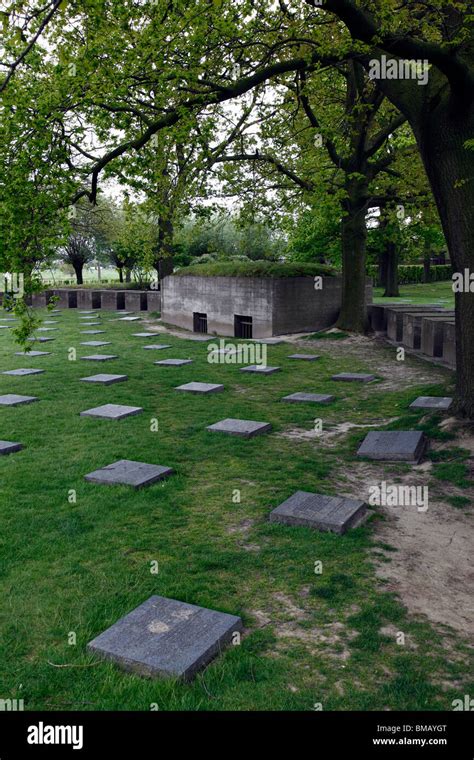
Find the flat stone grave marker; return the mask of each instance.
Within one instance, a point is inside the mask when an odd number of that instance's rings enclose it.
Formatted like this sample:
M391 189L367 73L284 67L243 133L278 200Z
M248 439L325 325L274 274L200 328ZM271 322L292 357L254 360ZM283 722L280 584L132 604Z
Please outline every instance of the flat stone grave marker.
M332 376L331 379L335 381L356 382L360 382L365 383L373 381L375 379L375 375L370 374L358 373L341 373Z
M103 334L106 332L103 330L83 330L82 329L81 334L88 335L94 335Z
M174 473L173 469L168 467L123 459L85 475L84 477L86 481L100 484L111 485L128 485L137 489L146 486L163 479Z
M44 320L44 322L43 323L48 325L51 324L57 324L60 322L56 319L54 320Z
M129 322L138 321L142 318L141 317L135 316L123 316L118 319L118 321L125 321Z
M0 317L0 321L9 321L13 322L17 320L16 319L15 317L2 317L1 319Z
M8 371L4 371L0 374L15 376L25 376L43 373L46 371L42 369L32 369L20 368Z
M122 668L149 677L172 677L188 682L213 659L219 654L225 646L231 643L236 632L243 631L240 617L158 596L151 597L98 636L87 645L89 650L101 657L114 662Z
M278 345L283 343L284 342L282 339L276 338L269 338L265 339L261 339L254 342L256 342L269 345Z
M0 329L12 329L13 326L11 325L0 325Z
M367 435L358 450L357 455L363 457L375 460L388 461L403 461L418 462L421 458L426 447L427 440L423 432L417 431L371 431Z
M151 337L156 337L157 333L147 332L142 332L140 333L135 333L131 335L134 337L146 338Z
M86 321L81 323L81 327L84 326L89 327L98 326L102 323L99 321Z
M117 315L124 316L133 315L134 313L134 312L122 310L119 310L115 312Z
M100 373L95 375L83 378L81 378L81 381L86 382L102 384L107 385L113 384L119 382L127 381L129 377L125 375L113 374Z
M15 355L19 356L36 357L42 356L51 355L51 352L37 351L33 350L31 351L15 352Z
M302 354L301 354L295 353L297 354L293 354L288 357L290 359L308 361L314 361L321 358L320 355Z
M55 338L51 337L38 337L34 336L27 339L31 342L39 342L43 343L48 342L55 340Z
M92 340L94 341L89 341L81 342L80 345L88 346L93 347L99 347L107 345L111 345L111 342L105 341L98 341Z
M78 313L82 315L97 315L97 310L80 310Z
M58 328L44 327L39 327L38 329L37 327L37 332L43 332L58 331Z
M116 355L94 354L87 356L81 357L81 360L98 361L106 361L116 359L119 357Z
M439 397L425 396L421 396L416 399L410 404L410 408L430 409L441 410L447 410L451 407L453 400L451 397Z
M154 362L155 365L170 366L181 366L191 364L193 360L187 359L167 359L163 360Z
M22 449L23 445L20 443L0 440L0 455L5 455L13 453L18 451Z
M268 423L257 421L231 418L227 418L207 427L206 429L213 432L220 432L244 438L250 438L267 432L271 430L272 426Z
M144 410L140 407L136 407L117 404L105 404L103 405L80 412L80 416L94 417L115 420L123 419L130 416L134 416L139 414Z
M275 367L263 365L251 365L240 369L241 372L261 374L268 375L273 374L276 372L280 371L280 367Z
M365 503L361 500L302 491L298 490L291 496L272 511L269 517L270 521L293 526L300 526L342 534L350 528L357 527L368 515Z
M31 403L40 400L36 397L26 396L15 394L7 394L0 396L0 405L5 406L17 406Z
M171 346L166 344L152 344L150 345L144 346L142 347L146 350L160 350L164 349L171 348Z
M179 391L192 393L197 394L210 394L223 391L224 389L224 385L220 384L205 383L199 382L191 382L184 384L174 388Z
M304 392L297 392L284 397L282 400L291 403L315 403L328 404L334 400L334 396L327 394L319 394Z

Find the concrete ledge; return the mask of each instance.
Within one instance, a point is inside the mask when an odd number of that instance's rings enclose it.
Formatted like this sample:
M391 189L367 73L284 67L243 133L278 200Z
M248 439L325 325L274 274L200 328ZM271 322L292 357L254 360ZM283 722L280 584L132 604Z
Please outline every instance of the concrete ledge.
M450 323L454 325L454 318L449 319L443 315L438 317L424 317L421 322L421 352L429 356L443 358L444 327L445 323Z

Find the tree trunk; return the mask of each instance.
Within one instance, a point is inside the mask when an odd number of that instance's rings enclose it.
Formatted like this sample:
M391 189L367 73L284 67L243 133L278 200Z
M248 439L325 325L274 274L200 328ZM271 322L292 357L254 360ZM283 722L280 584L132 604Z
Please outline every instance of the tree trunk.
M367 208L367 197L365 184L349 179L346 183L347 198L343 201L343 216L341 224L342 264L342 296L341 309L337 324L340 329L361 333L367 332L368 326L366 295L366 246L367 232L365 219Z
M431 282L431 257L429 251L424 254L423 261L423 283L427 283Z
M386 259L384 288L385 287L384 297L399 297L398 267L399 253L398 246L395 241L387 241L384 253Z
M441 114L439 108L432 114L427 114L425 122L415 131L426 171L433 191L453 265L453 271L462 275L474 273L474 152L465 148L465 142L474 135L474 104L458 104L458 110L453 112L450 104L445 103ZM474 419L474 291L455 294L456 332L456 357L457 361L455 410L458 415Z
M123 278L123 267L117 267L119 275L119 282L122 283L123 283L124 279Z
M131 270L127 268L125 271L125 281L126 283L130 283L131 281Z
M82 285L83 283L83 266L85 266L81 263L76 263L72 265L75 272L76 278L76 280L78 285Z
M378 259L377 287L385 288L387 277L387 262L386 249L384 248L380 253Z

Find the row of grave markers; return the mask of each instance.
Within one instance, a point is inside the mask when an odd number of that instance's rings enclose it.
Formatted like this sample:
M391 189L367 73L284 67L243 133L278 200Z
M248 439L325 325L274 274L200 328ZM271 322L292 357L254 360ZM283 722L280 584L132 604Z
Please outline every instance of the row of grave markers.
M188 682L229 644L239 641L243 626L241 617L154 595L87 644L90 651L119 665L124 669L149 677L173 676ZM341 534L362 524L370 513L362 500L301 491L297 491L269 513L269 521L292 526L301 526ZM357 451L358 456L385 461L420 461L428 442L421 431L370 431ZM171 467L122 459L84 476L87 482L111 485L126 485L136 488L147 486L175 474ZM228 418L207 426L208 431L249 438L269 432L272 424L258 421ZM81 412L81 416L118 420L141 413L143 408L114 404L107 404ZM176 387L177 391L208 395L223 391L223 384L191 382ZM443 397L419 397L410 406L415 408L448 410L453 399ZM331 395L300 392L285 396L282 401L327 404L335 398ZM17 406L39 400L35 397L7 394L0 397L0 406ZM107 385L127 380L127 375L99 374L80 380ZM376 377L370 374L340 373L330 379L351 382L372 382ZM22 443L0 441L0 454L9 454L21 450ZM277 371L280 367L264 367L253 365L240 371L269 375ZM8 370L1 374L22 376L43 373L41 369ZM189 359L168 359L153 363L166 366L179 366L192 363ZM81 357L85 360L106 361L119 357L101 354ZM294 354L287 358L308 361L319 359L316 355ZM45 356L50 352L20 352L16 355ZM109 345L108 341L92 341L81 344L98 346ZM160 350L171 347L161 343L143 348ZM123 320L135 321L140 318L126 314ZM150 337L156 333L136 333L136 337ZM87 334L99 334L105 331L87 330ZM40 337L36 341L45 342L55 339ZM48 331L56 329L47 327L37 331Z

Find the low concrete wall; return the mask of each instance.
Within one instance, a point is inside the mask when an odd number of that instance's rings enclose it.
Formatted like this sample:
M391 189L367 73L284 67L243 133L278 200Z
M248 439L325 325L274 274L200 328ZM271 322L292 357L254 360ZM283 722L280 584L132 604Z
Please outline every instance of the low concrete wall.
M147 311L147 291L129 290L131 291L125 291L125 309L132 311Z
M455 368L456 366L456 328L454 322L445 322L443 325L443 359L450 367Z
M193 316L195 312L207 314L208 333L234 337L234 315L252 317L252 333L254 338L263 338L275 335L316 330L331 326L336 320L340 310L342 282L341 277L322 277L322 289L316 289L314 277L274 278L184 276L172 275L165 278L162 284L162 317L164 321L192 331L193 327ZM368 279L367 296L369 303L372 298L372 285Z
M426 317L422 319L421 326L421 351L428 356L433 357L442 358L445 352L443 344L444 342L444 325L447 323L455 324L454 317L450 318L449 317L440 315L439 317Z
M59 297L58 306L62 308L96 309L142 311L161 311L161 291L119 290L106 289L100 290L76 288L72 289L64 288L59 288L33 294L33 306L40 307L46 306L51 295Z
M150 312L161 312L161 293L158 291L147 291L147 310Z

